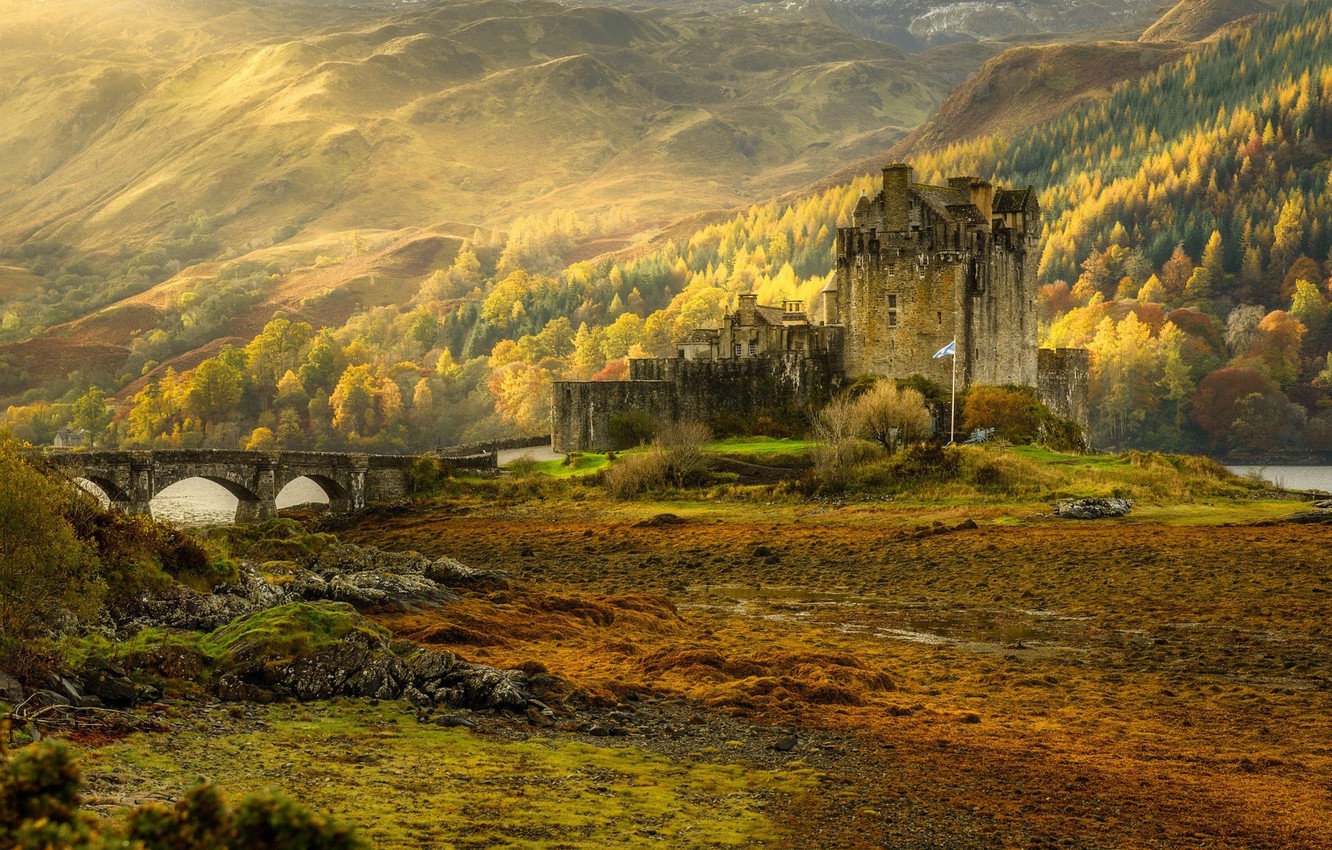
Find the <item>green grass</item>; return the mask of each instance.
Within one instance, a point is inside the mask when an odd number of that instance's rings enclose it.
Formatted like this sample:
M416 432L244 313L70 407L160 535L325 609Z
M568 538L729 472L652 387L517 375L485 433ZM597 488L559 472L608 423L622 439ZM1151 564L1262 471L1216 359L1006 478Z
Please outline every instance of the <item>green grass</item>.
M715 441L707 446L708 451L717 454L746 454L753 455L802 453L818 444L811 440L764 437L736 437Z
M239 618L209 634L200 643L200 648L209 655L217 658L258 649L261 656L268 658L294 658L336 642L353 631L364 631L376 637L387 638L387 633L365 621L346 603L309 603L299 602L279 606Z
M709 453L728 456L743 456L748 460L759 462L766 458L802 454L817 443L809 440L762 437L735 437L712 442L705 448ZM529 471L560 479L581 477L601 471L610 465L609 455L602 453L580 453L571 453L572 462L563 459L531 462L524 462L520 457L506 466L519 474ZM622 455L642 451L642 448L633 448L617 453Z
M554 478L573 478L595 473L607 467L610 462L607 454L593 453L574 453L570 455L571 460L552 460L536 462L532 467L534 471Z
M1011 446L1005 450L1016 456L1043 463L1062 466L1073 466L1094 469L1106 469L1129 466L1125 455L1068 454L1054 451L1042 445Z
M804 765L779 772L714 761L673 760L627 747L608 748L539 738L503 743L463 731L420 723L393 704L337 703L277 707L266 717L266 728L215 732L222 712L180 723L176 735L139 735L98 751L84 769L88 775L119 774L118 794L178 794L202 776L215 781L229 794L237 795L266 786L278 787L308 804L353 825L378 848L586 848L660 846L679 848L767 846L781 842L765 810L779 806L781 797L813 790L815 773Z

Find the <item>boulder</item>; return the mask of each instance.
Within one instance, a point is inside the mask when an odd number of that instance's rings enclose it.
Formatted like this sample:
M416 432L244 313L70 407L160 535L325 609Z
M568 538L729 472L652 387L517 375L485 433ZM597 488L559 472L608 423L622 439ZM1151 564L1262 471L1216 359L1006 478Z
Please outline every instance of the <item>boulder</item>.
M22 685L14 678L4 673L0 673L0 702L5 702L13 706L20 704L26 697L26 692Z
M430 563L425 570L424 576L437 583L449 587L463 587L477 589L503 589L508 588L513 576L504 570L474 568L465 566L452 558L442 557Z
M219 678L214 688L214 692L219 699L229 702L245 702L268 703L273 701L274 695L271 691L245 681L233 673L226 673Z
M120 707L131 707L137 703L139 696L139 691L136 685L130 680L125 672L108 664L97 662L90 662L77 674L84 692L98 698L107 706Z
M419 685L442 682L458 667L460 662L452 652L424 648L409 657L407 661L407 668Z
M280 586L271 585L250 568L243 568L236 580L215 589L210 593L201 593L177 584L158 597L144 601L141 606L121 623L126 631L133 633L148 627L161 627L192 631L211 631L246 615L271 608L290 601L290 594Z
M1121 517L1130 513L1133 507L1132 499L1116 498L1088 498L1083 499L1059 501L1054 510L1054 516L1073 519L1095 519Z
M429 605L438 605L459 599L458 595L422 575L386 573L367 571L334 576L322 587L322 595L304 597L346 602L360 609L386 609L401 610Z
M1309 511L1301 511L1291 515L1283 521L1296 524L1332 524L1332 511L1328 510L1311 510Z
M467 664L461 665L451 677L449 683L458 693L460 706L477 709L498 708L525 709L530 696L525 687L525 675L519 671L502 671L488 666Z
M478 725L471 717L465 714L450 714L436 717L432 722L435 725L447 728L474 728Z
M84 699L84 694L82 694L76 683L64 676L53 673L49 678L48 686L52 690L68 698L73 705L81 705Z
M1312 506L1317 509L1324 510L1332 510L1332 499L1326 499L1313 502Z

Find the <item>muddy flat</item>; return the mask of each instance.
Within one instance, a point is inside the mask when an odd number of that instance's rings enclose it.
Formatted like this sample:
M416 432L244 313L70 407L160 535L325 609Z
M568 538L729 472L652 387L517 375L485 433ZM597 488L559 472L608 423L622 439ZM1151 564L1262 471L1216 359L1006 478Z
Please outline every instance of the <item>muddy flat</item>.
M1294 508L1268 502L1143 512L1125 521L1071 522L1024 511L864 504L624 505L600 500L497 503L462 498L364 518L339 534L346 540L452 556L470 565L505 568L523 581L516 588L429 611L381 618L397 634L501 666L537 664L568 681L595 704L681 700L721 720L795 731L792 755L818 763L818 789L795 795L773 815L781 845L793 847L1130 847L1311 848L1332 846L1332 670L1330 525L1254 524Z

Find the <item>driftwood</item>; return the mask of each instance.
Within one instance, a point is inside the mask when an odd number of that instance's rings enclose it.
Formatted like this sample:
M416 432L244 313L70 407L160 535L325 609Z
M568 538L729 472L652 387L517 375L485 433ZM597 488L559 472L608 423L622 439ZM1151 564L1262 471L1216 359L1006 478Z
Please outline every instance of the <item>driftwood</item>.
M37 691L17 705L4 717L0 719L0 730L4 731L5 743L12 742L13 729L23 729L39 741L43 734L55 731L66 732L97 731L118 733L164 731L163 724L117 709L87 706L33 704L35 699L43 695Z

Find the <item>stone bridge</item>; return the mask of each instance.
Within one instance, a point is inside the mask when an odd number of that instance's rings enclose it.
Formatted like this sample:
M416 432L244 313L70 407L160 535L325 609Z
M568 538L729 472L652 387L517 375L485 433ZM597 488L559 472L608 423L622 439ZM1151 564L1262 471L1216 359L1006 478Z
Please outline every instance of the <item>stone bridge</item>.
M195 477L218 483L239 499L236 523L260 521L277 515L276 497L288 483L300 478L309 478L325 491L332 514L347 514L363 508L368 501L401 498L412 490L408 469L417 458L409 456L282 451L266 452L215 450L158 450L150 451L75 451L44 454L42 462L72 478L84 478L102 491L114 507L129 513L150 513L150 501L170 485Z

